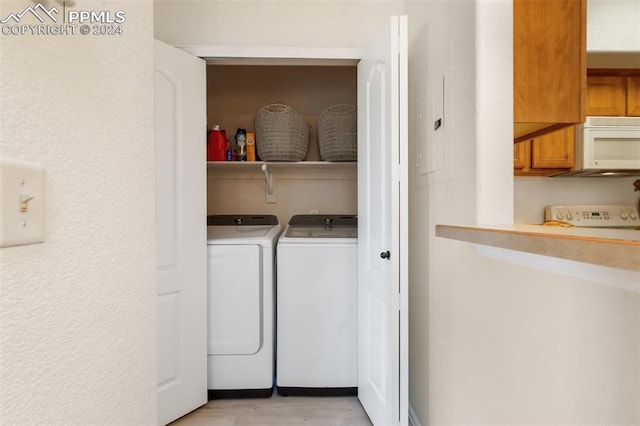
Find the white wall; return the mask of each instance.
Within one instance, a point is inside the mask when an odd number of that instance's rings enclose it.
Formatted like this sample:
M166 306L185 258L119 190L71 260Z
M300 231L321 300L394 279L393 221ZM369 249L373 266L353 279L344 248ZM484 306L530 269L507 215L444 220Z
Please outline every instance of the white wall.
M175 46L195 45L256 46L353 47L366 47L389 15L401 14L403 10L403 0L365 0L361 1L345 0L310 0L288 1L259 0L249 1L225 0L203 0L197 1L155 0L155 37Z
M44 165L46 172L46 241L42 244L0 249L0 423L9 425L72 424L154 424L156 416L155 295L155 189L152 88L152 1L128 2L82 0L76 4L84 10L125 10L127 19L122 36L0 36L0 113L1 119L0 156ZM0 15L22 11L31 1L2 1ZM61 8L58 3L42 1L46 5Z
M640 29L638 25L640 21L640 0L587 0L587 64L589 68L640 68Z
M639 424L640 416L640 275L575 263L559 262L560 271L597 271L592 276L551 271L558 264L551 258L536 258L536 267L481 255L471 244L434 237L434 224L487 224L511 221L514 207L512 167L511 52L512 1L471 1L407 2L410 32L410 154L419 164L421 148L437 142L437 136L419 128L417 101L423 104L431 99L432 79L449 68L454 87L445 96L445 119L443 167L425 176L415 169L410 178L410 402L420 424ZM560 183L555 179L543 185L515 182L516 201L527 197L526 188L539 203L549 185L564 185L573 189L609 191L614 184L594 185L592 180ZM501 206L499 212L491 212L491 203ZM525 256L523 261L533 265L534 259Z
M640 28L638 24L640 20L640 1L636 0L587 0L587 52L634 52L640 54ZM636 62L636 66L640 66L640 62Z

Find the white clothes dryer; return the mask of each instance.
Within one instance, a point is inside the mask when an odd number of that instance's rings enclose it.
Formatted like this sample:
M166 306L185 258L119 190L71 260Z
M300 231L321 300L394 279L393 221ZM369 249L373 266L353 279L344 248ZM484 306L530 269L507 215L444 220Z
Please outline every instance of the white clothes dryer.
M268 397L272 395L274 383L274 301L275 247L281 228L275 215L213 215L208 217L208 378L209 398L234 397Z
M277 391L281 395L357 395L357 215L297 215L292 217L278 241L277 268L277 363L276 373Z

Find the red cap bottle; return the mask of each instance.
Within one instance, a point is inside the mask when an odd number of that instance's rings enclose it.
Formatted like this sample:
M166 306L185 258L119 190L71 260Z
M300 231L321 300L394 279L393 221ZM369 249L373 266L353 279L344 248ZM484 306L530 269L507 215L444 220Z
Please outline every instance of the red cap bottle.
M226 152L227 142L226 138L223 133L219 128L219 125L214 125L212 130L209 135L209 140L207 150L207 161L225 161L226 157Z

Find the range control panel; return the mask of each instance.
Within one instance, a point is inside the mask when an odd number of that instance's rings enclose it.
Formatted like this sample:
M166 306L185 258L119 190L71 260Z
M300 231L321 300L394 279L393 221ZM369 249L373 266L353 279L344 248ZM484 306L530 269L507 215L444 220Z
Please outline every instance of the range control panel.
M640 226L639 212L636 206L628 205L566 205L562 206L549 206L545 207L545 221L552 220L566 222L578 227L631 227Z

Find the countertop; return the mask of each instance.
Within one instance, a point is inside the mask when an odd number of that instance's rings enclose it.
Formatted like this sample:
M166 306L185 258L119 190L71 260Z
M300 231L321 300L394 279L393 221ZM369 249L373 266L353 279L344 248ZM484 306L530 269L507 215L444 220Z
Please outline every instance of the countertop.
M469 226L447 225L436 225L436 235L440 237L537 254L617 268L640 272L640 229L559 227L536 225L482 226Z

